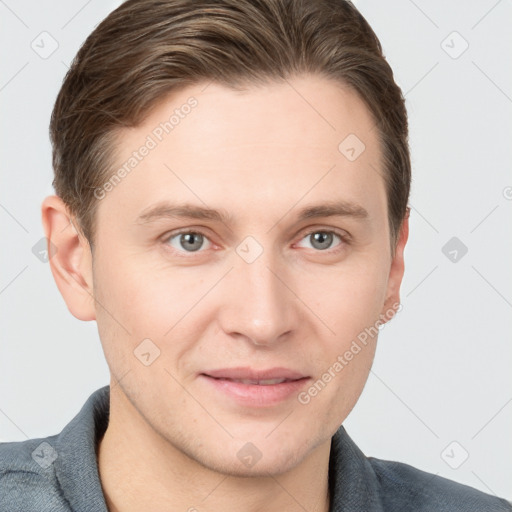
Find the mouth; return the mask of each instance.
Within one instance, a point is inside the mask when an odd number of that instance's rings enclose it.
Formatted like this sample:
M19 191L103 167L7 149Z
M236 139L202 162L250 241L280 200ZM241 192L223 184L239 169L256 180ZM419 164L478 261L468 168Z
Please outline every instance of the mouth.
M253 407L266 407L273 406L288 400L299 392L311 378L303 373L284 368L275 368L264 370L259 370L239 367L226 369L212 370L199 374L200 379L207 384L217 397L231 404Z
M241 379L217 378L217 380L226 380L231 382L235 382L248 385L262 385L264 386L280 384L284 382L292 382L295 380L291 379L280 378L272 379Z

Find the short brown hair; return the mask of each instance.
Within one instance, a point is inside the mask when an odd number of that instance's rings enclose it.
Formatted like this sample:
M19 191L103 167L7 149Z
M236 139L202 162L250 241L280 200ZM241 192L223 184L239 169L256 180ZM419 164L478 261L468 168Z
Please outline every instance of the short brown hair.
M53 148L54 188L76 219L82 232L92 246L95 233L96 189L106 182L114 172L113 165L117 128L138 126L162 99L176 89L204 81L213 81L233 89L245 85L283 80L302 74L318 74L353 88L368 107L377 126L383 159L392 250L394 250L402 221L407 212L411 176L408 140L408 123L404 97L383 54L380 42L368 23L351 2L343 0L128 0L106 17L87 38L71 64L55 103L50 124L50 135Z

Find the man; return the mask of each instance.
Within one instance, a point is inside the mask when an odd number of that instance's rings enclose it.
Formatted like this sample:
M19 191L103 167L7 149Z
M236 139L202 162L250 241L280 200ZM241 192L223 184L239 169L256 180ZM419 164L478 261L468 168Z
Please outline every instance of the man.
M58 435L0 446L0 509L31 511L241 510L246 511L507 511L512 507L504 500L402 464L365 457L341 426L360 396L372 365L379 328L399 310L408 222L410 173L404 100L372 30L351 3L289 0L155 1L128 0L98 26L79 50L56 101L51 121L56 193L43 201L42 213L55 281L71 313L80 320L95 320L111 375L110 385L96 391L69 425Z

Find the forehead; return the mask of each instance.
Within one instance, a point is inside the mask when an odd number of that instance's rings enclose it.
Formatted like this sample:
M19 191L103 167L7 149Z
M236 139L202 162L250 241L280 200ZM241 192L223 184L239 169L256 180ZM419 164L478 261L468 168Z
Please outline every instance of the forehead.
M124 177L110 192L100 208L125 208L128 218L135 220L138 214L152 205L167 199L212 206L225 210L240 209L253 214L257 211L278 207L280 211L320 200L362 202L367 210L383 208L384 187L376 129L372 116L364 103L355 92L343 85L321 77L305 76L263 86L248 86L244 91L237 91L215 83L196 84L170 94L156 106L139 127L119 130L115 170L125 167Z

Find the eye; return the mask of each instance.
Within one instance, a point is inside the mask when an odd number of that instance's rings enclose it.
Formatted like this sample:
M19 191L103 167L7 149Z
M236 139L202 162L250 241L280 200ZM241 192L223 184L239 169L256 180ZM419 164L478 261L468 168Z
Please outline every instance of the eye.
M169 235L164 239L165 245L171 246L173 251L179 253L193 253L204 252L200 250L210 248L212 244L207 235L198 230L189 230L180 231ZM349 234L345 234L329 229L317 229L307 232L297 245L301 246L302 240L310 240L310 247L318 251L326 252L330 250L332 245L336 238L341 242L331 251L335 253L342 249L348 242Z
M179 252L198 252L203 246L206 240L210 243L206 235L198 231L182 231L169 236L165 239L165 243L171 246L175 250Z
M312 231L311 231L304 236L302 240L310 240L311 245L313 249L320 251L326 251L330 249L336 237L339 239L341 243L337 245L333 252L336 252L341 249L345 242L347 242L347 237L336 231L328 230L317 229Z

